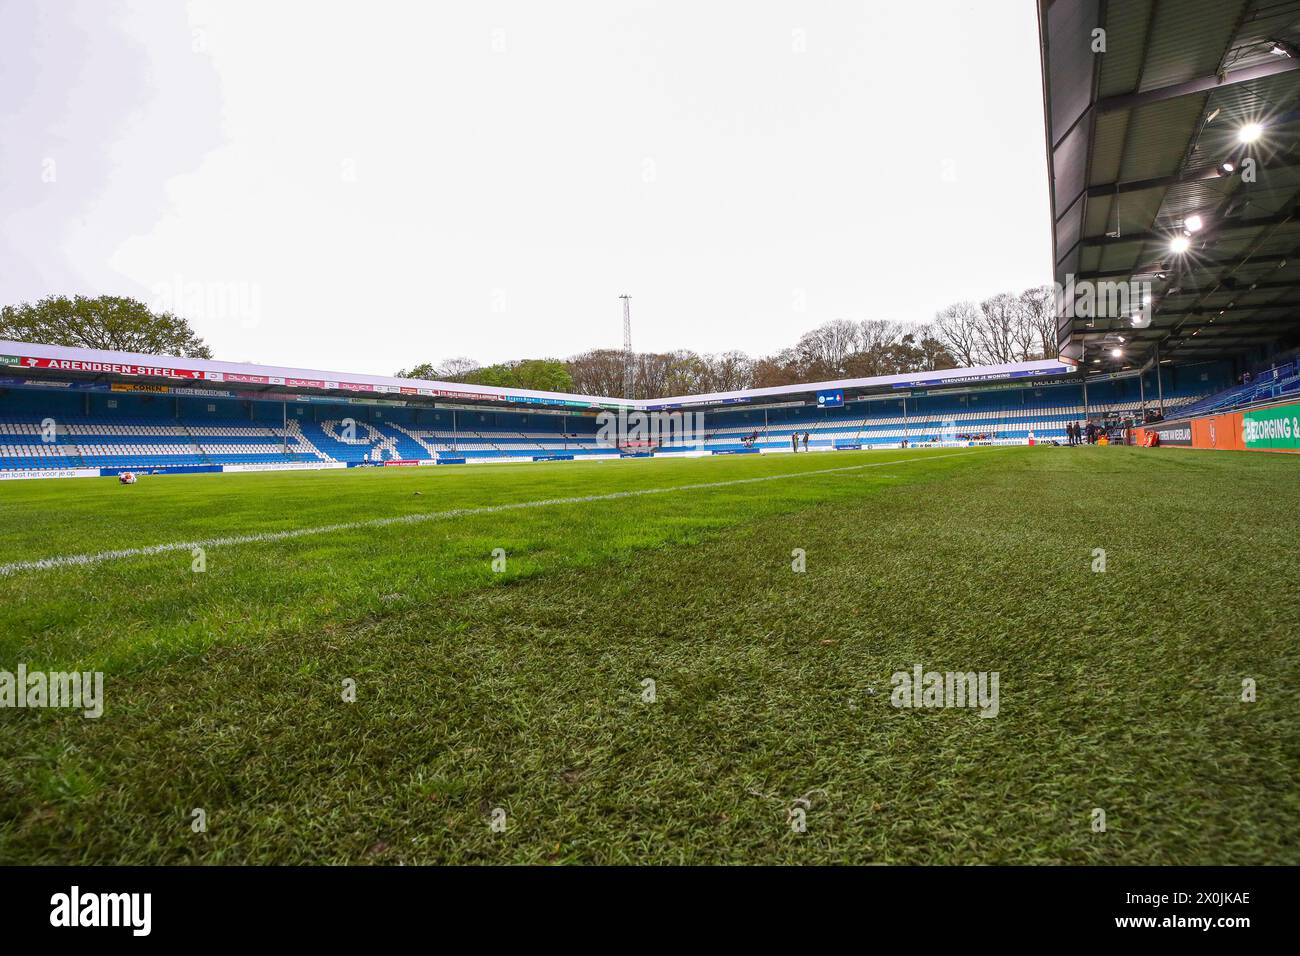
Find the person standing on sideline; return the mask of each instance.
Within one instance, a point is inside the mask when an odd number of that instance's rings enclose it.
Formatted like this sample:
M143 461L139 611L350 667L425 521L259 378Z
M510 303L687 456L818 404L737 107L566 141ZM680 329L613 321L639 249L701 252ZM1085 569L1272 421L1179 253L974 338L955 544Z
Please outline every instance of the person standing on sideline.
M810 435L806 430L802 439L804 451L807 452L809 449L809 445Z
M792 447L792 452L798 453L798 437L797 433L792 433L791 437Z

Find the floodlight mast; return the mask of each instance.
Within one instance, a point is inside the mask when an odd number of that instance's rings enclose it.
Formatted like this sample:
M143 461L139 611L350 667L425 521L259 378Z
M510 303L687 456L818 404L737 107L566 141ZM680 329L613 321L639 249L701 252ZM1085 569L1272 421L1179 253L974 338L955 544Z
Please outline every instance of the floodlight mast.
M631 334L630 303L630 295L624 294L619 297L623 302L623 335L624 369L623 397L629 400L633 398L634 384L634 369Z

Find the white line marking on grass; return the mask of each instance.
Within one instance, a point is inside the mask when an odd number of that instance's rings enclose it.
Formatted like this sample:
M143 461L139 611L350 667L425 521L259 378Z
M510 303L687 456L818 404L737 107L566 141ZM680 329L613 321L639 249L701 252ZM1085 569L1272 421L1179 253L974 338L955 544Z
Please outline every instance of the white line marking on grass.
M75 566L82 566L163 553L282 541L343 531L377 528L499 513L515 510L606 501L677 492L718 488L787 479L857 471L870 468L972 455L977 452L965 452L755 477L590 495L519 502L364 520L314 527L171 543L86 554L61 556L0 565L0 578L26 571L40 571Z

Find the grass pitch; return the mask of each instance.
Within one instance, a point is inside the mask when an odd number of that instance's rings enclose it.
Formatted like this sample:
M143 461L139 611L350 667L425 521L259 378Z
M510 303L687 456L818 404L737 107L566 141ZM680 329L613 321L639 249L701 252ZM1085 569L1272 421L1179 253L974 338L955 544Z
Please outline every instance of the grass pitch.
M108 479L0 484L1 565L0 624L0 670L104 670L106 703L101 719L51 709L0 710L0 863L884 862L905 863L1300 863L1300 666L1295 629L1300 542L1300 462L1295 456L1162 450L1042 447L951 452L896 452L151 478L125 488ZM999 671L1000 713L891 707L891 674L918 666L935 671ZM20 566L44 558L334 526L330 532L206 546L202 573L189 547L45 569ZM1256 681L1257 701L1242 702L1242 679ZM206 811L207 832L193 832L194 809ZM1106 572L1093 572L1095 548L1106 549ZM806 572L792 571L793 549L806 553ZM806 832L792 828L791 809L804 810Z

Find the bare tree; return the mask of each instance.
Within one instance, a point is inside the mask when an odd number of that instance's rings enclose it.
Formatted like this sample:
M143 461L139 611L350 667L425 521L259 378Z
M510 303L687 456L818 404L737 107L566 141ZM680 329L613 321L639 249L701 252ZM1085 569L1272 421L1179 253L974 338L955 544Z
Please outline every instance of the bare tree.
M931 325L921 325L916 329L915 336L920 356L917 371L934 371L954 368L958 367L958 362L949 349L939 337L937 329Z
M435 367L435 379L454 382L470 375L481 367L480 363L470 357L459 357L446 360Z
M1016 331L1018 306L1016 297L1006 293L999 293L979 303L980 320L977 329L981 352L985 361L991 364L1011 363L1019 360L1017 349L1018 336Z
M841 319L825 323L801 336L795 348L802 370L812 379L826 380L845 376L846 359L861 350L861 334L858 324Z
M662 394L658 396L647 395L647 397L662 397L670 395L698 394L708 390L708 365L704 358L691 350L678 350L666 354L666 380Z
M980 310L972 301L961 301L948 306L937 312L933 326L937 338L945 345L958 364L966 367L979 365L984 359L979 328L981 319Z
M799 356L794 349L788 348L773 355L761 358L754 363L752 387L764 388L796 384L809 380L802 375Z
M1019 297L1021 308L1027 328L1026 332L1032 343L1033 357L1040 358L1054 357L1059 354L1057 334L1054 290L1052 286L1045 285L1024 290Z
M396 373L397 377L455 382L465 381L483 367L477 361L466 357L460 357L437 363L424 362L407 369L400 370Z
M671 368L673 357L670 353L635 353L634 364L635 397L645 399L663 397L670 394Z
M738 351L730 351L703 357L706 365L705 392L722 392L740 390L752 387L755 363L745 353Z
M624 352L616 349L596 349L568 358L567 364L576 391L581 394L601 396L615 396L623 394Z
M887 320L870 319L859 322L859 350L863 352L879 352L898 343L909 330L904 324Z

